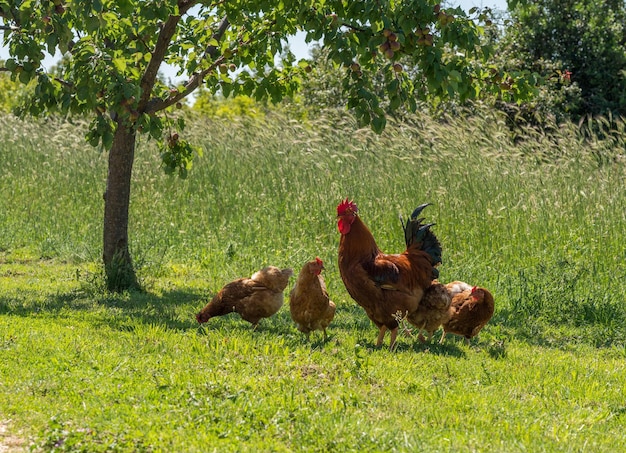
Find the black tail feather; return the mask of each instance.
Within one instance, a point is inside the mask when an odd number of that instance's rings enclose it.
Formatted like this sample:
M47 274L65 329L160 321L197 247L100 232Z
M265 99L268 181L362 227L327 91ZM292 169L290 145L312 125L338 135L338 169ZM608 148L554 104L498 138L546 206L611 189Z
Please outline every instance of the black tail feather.
M422 212L423 209L432 204L430 203L425 203L421 205L420 205L416 208L415 209L411 215L411 219L416 219L418 215ZM419 219L422 220L424 219Z
M425 252L431 257L432 265L435 266L441 263L442 250L440 242L430 228L436 223L422 224L424 218L418 218L424 208L430 205L430 203L426 203L417 207L406 222L401 218L405 237L405 241L407 249L411 247L417 248Z

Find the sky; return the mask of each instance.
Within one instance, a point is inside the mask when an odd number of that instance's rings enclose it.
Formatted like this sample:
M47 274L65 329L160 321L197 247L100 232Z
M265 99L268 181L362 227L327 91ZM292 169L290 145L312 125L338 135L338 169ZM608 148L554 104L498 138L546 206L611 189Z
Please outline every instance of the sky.
M506 0L451 0L443 2L454 7L459 6L466 12L473 7L489 7L495 10L496 9L503 11L507 10L507 4ZM297 58L309 58L309 46L305 43L303 34L300 34L293 37L289 42L291 50Z
M454 7L459 6L466 11L473 7L489 7L503 11L506 10L506 0L450 0L445 3ZM309 57L309 46L305 43L303 33L290 38L289 42L291 50L298 59ZM166 78L175 79L176 72L174 68L164 67L162 71ZM60 57L58 55L49 57L44 60L45 66L52 66ZM6 48L0 48L0 59L6 60L9 56Z
M448 3L455 6L457 5L462 7L466 11L473 7L490 7L494 9L505 10L507 7L506 0L450 0Z

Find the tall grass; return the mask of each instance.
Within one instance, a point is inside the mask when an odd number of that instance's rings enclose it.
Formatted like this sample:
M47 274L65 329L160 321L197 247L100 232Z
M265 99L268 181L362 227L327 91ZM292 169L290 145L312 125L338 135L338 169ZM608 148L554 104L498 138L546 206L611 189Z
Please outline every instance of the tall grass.
M131 247L144 279L179 272L197 274L212 290L228 279L249 274L262 265L298 266L317 254L329 265L328 280L332 291L344 295L335 266L338 235L335 224L335 207L340 198L351 197L359 204L361 214L384 251L400 252L403 245L398 213L406 215L420 202L434 203L425 211L444 247L443 280L463 279L492 288L496 293L502 317L513 322L528 315L575 326L591 322L615 327L625 320L623 279L626 250L623 238L626 220L624 137L616 132L608 142L588 133L585 141L573 125L547 135L529 129L515 145L502 118L487 114L470 117L450 117L438 122L422 116L410 124L391 125L381 137L354 126L349 118L303 124L276 115L265 122L238 120L194 120L184 134L205 150L186 181L163 175L157 151L151 142L140 141L134 173L130 225ZM20 122L5 116L1 139L0 250L28 249L38 257L91 262L100 260L103 197L107 156L83 144L84 125L61 122Z
M0 199L0 250L28 249L41 258L55 257L83 261L95 260L101 253L97 244L102 239L103 197L106 178L106 156L86 146L84 138L84 125L60 121L34 122L22 122L10 116L2 116L0 120L0 157L2 161L0 168L0 186L2 195Z

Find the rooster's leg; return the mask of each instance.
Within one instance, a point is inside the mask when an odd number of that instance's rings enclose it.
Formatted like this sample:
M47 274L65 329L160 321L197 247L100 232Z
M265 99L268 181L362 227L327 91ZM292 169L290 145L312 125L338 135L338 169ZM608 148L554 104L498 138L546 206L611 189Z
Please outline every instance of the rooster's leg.
M442 334L441 338L439 342L439 344L443 344L444 339L446 335L445 329Z
M382 344L384 337L385 334L387 330L387 327L383 325L383 326L380 327L379 333L376 344L376 347L380 347Z
M392 351L395 349L397 333L398 333L398 327L395 328L390 331L390 350Z

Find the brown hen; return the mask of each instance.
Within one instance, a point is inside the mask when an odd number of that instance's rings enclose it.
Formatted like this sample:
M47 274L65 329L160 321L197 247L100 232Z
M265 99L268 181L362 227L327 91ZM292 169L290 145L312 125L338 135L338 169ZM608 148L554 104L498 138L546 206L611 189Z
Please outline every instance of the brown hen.
M452 297L445 285L438 282L434 281L430 287L426 289L417 310L407 316L407 320L416 327L418 328L418 339L423 342L430 340L433 334L441 325L449 320L451 315L450 309ZM422 330L427 333L427 340L422 334Z
M274 266L268 266L255 273L249 278L241 278L225 285L195 317L199 323L207 322L211 317L221 316L234 312L238 313L243 319L249 322L256 328L260 320L274 315L281 307L283 303L283 292L287 285L289 279L293 274L292 268L281 269Z
M290 294L290 300L289 304L291 316L297 327L301 332L305 333L308 339L311 331L318 330L323 330L324 340L328 339L326 329L334 317L336 309L335 303L330 300L321 272L324 268L322 260L317 258L304 265L299 274L295 285Z
M493 316L495 307L494 299L491 293L485 288L475 286L473 287L468 284L463 282L456 281L447 284L446 286L452 297L452 301L450 307L450 318L442 324L443 328L443 333L439 343L443 343L445 337L448 332L465 337L468 343L471 338L475 337Z

